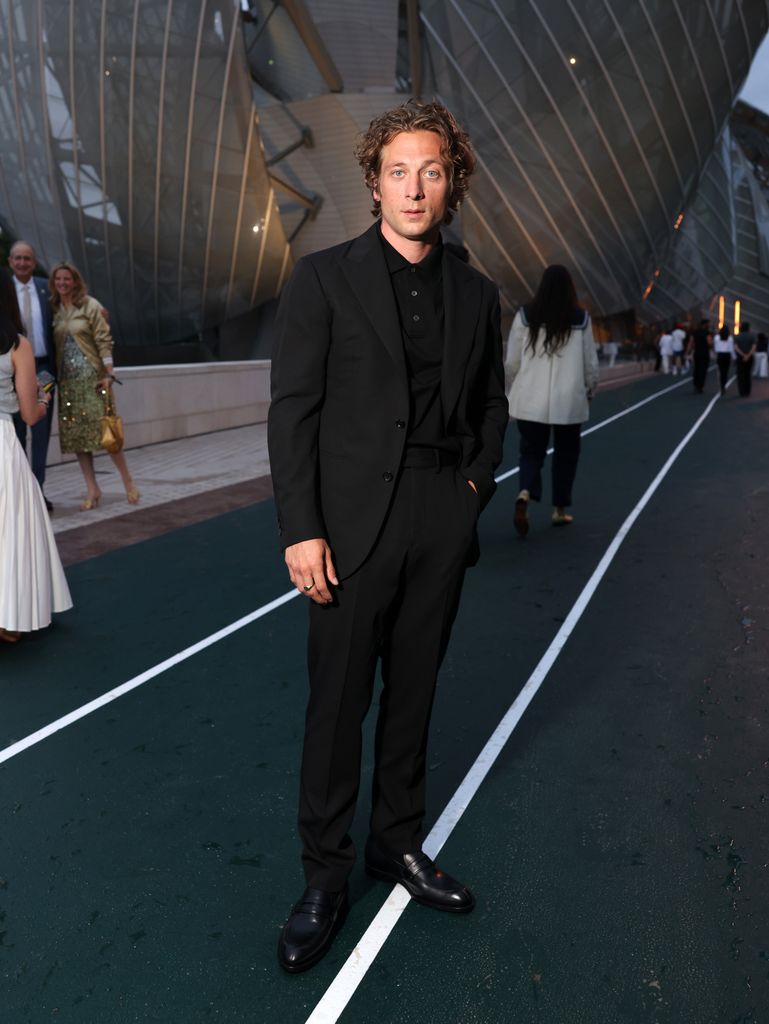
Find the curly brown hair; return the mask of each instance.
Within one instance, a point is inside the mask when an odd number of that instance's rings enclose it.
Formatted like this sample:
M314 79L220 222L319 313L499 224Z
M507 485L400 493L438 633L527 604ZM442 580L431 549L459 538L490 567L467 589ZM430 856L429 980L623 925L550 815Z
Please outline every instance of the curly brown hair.
M71 298L73 306L80 307L88 296L87 285L82 275L74 265L67 261L61 261L52 267L49 277L50 302L55 312L61 304L61 299L54 286L54 279L57 272L63 270L70 271L74 281L74 286Z
M366 132L361 135L355 149L355 156L364 172L366 186L373 192L378 186L383 146L387 145L399 134L406 132L431 131L439 135L442 143L441 149L450 175L451 192L444 224L452 221L452 211L456 211L464 200L469 189L469 179L475 168L476 162L469 137L446 107L436 102L424 103L412 99L397 108L386 111L372 120ZM381 216L380 200L374 199L372 213L376 218Z

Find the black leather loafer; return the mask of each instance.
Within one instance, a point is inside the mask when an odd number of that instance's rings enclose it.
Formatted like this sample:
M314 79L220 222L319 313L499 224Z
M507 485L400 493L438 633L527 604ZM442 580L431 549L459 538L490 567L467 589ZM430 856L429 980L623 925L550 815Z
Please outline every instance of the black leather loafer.
M369 875L378 879L401 884L416 902L434 909L465 914L473 909L475 900L471 891L455 879L441 871L424 852L406 853L396 857L385 852L369 839L366 848L366 870Z
M292 912L282 930L278 945L278 959L281 967L291 973L299 973L310 968L320 961L329 949L337 932L341 927L348 912L348 891L346 886L340 893L330 893L323 890L308 887L300 900L293 908Z

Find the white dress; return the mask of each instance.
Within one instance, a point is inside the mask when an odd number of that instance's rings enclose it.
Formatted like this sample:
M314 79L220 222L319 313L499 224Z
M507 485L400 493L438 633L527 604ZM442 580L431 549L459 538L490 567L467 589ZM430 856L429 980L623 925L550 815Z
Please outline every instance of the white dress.
M50 624L52 612L62 612L73 606L42 493L16 436L12 416L18 405L13 387L13 370L10 352L0 355L0 627L11 632L27 632L43 628Z

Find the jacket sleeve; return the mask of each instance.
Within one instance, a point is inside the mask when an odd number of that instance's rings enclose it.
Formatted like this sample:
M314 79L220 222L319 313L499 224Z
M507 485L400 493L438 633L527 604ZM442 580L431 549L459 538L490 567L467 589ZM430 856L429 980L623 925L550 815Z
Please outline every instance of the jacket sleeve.
M599 377L599 366L592 326L592 321L588 316L588 321L582 332L583 340L583 358L585 389L590 398L597 389Z
M525 337L528 332L523 323L520 309L515 315L508 338L504 365L507 395L510 402L514 382L521 367L523 347L525 343Z
M315 269L309 259L301 258L282 292L275 323L276 331L271 372L271 404L268 419L268 444L273 485L282 549L306 539L327 537L321 510L318 462L318 440L321 410L325 394L326 368L331 336L331 312Z
M109 326L101 311L101 305L94 299L89 296L85 311L91 334L91 340L96 352L101 360L112 359L113 341Z
M496 489L494 471L501 461L504 435L509 417L507 399L505 393L505 373L503 363L499 297L498 290L494 288L493 299L490 303L487 322L485 327L484 354L479 375L475 387L474 401L480 415L476 430L479 443L471 463L462 469L463 474L475 483L478 490L481 508L485 507Z

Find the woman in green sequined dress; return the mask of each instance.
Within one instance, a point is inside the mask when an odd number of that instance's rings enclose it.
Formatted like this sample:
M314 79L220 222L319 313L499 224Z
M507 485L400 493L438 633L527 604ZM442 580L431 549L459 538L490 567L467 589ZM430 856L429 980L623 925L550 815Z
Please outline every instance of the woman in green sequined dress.
M112 337L100 304L87 294L85 283L77 268L65 261L54 266L50 276L50 289L54 314L53 326L56 349L59 402L59 438L62 452L76 454L87 488L87 494L80 507L84 511L91 510L99 504L101 492L96 481L92 454L100 450L101 418L105 413L105 397L116 379L113 374ZM137 504L141 495L132 482L123 451L109 454L121 476L129 504Z

